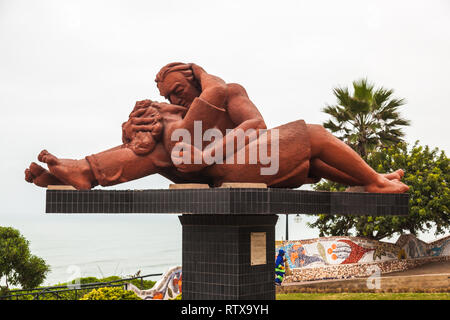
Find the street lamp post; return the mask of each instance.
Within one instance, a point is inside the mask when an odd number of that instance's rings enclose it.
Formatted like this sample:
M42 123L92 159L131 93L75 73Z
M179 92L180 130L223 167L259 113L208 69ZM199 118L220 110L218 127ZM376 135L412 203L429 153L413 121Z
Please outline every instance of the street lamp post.
M286 215L286 241L289 240L289 227L288 216L289 218L288 214L284 214ZM301 218L299 214L296 214L295 218L294 216L294 222L296 223L300 223L301 219Z
M289 235L288 220L288 214L286 214L286 241L289 240Z

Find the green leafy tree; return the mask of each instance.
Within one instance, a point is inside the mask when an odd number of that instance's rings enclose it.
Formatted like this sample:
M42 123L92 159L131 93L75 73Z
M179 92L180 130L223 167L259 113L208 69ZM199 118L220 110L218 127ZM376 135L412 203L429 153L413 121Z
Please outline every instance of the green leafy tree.
M21 285L23 289L30 289L38 286L44 281L46 274L51 270L44 260L36 256L32 255L29 249L29 242L22 236L18 230L8 227L0 227L0 279L5 278L6 288L8 289L10 285Z
M337 104L326 106L323 111L333 117L323 125L365 158L369 152L380 147L386 147L401 142L404 135L401 126L408 126L410 122L401 117L398 109L405 103L404 99L392 98L393 90L381 87L377 89L365 79L361 79L353 82L353 94L350 93L348 88L344 88L338 87L333 90L337 100Z
M405 173L403 180L410 188L409 216L340 216L320 215L316 221L307 225L320 229L320 236L338 235L343 236L361 236L379 240L386 237L390 237L396 234L401 234L407 231L413 234L420 232L428 231L432 226L436 227L435 235L443 234L450 229L450 191L448 185L450 175L449 160L443 151L436 148L431 150L428 146L422 147L417 141L409 151L406 142L368 154L367 163L379 173L404 169ZM317 186L317 190L341 191L346 187L330 182L325 182Z

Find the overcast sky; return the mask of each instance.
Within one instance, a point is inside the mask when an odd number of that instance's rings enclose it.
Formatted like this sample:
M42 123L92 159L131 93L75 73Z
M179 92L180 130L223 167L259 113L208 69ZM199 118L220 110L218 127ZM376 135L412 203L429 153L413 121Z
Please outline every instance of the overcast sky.
M269 128L297 119L303 119L308 123L323 123L328 116L320 111L324 106L336 102L331 92L334 87L351 85L352 81L365 76L377 85L395 89L395 97L405 98L407 102L400 113L413 123L406 131L409 143L416 141L449 151L448 127L450 92L450 1L440 1L224 1L47 1L0 0L0 102L1 110L0 143L2 158L0 192L1 196L0 211L4 218L14 215L34 216L44 210L44 190L24 182L24 170L44 147L61 157L80 158L121 143L121 123L126 120L136 100L149 99L164 101L159 95L154 80L156 74L163 65L173 61L194 62L228 82L237 82L245 87L251 99L259 109ZM162 177L153 176L123 185L117 188L166 188L170 182Z

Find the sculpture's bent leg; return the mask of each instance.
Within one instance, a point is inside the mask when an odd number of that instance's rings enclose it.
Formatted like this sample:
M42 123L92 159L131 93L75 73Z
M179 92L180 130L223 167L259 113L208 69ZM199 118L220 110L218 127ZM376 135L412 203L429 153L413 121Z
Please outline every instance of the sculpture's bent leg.
M309 135L311 142L311 161L318 159L322 161L331 167L340 171L352 178L356 182L361 182L360 185L364 186L367 192L384 193L404 193L410 188L396 179L390 180L374 171L356 152L343 142L332 135L320 125L307 125Z
M161 143L158 143L150 154L142 155L137 155L130 149L125 147L87 156L86 158L98 183L103 186L109 186L138 179L159 172L164 167L168 167L172 165L170 159Z
M362 186L363 182L355 179L347 174L335 168L330 166L321 160L317 158L311 160L310 165L310 170L309 172L311 176L323 178L349 186ZM401 180L404 175L404 171L401 169L391 173L383 174L381 175L390 180Z
M103 186L108 186L133 180L156 173L163 168L171 166L170 158L165 151L164 147L159 143L151 153L143 156L137 155L130 149L124 146L121 146L88 156L84 159L79 160L65 159L60 159L51 154L47 150L43 150L38 157L39 161L47 163L51 174L59 180L63 184L71 185L78 189L89 189L99 184Z
M322 178L349 186L356 186L361 185L361 182L339 170L330 166L321 160L317 158L310 160L310 166L309 175L313 177L318 177Z

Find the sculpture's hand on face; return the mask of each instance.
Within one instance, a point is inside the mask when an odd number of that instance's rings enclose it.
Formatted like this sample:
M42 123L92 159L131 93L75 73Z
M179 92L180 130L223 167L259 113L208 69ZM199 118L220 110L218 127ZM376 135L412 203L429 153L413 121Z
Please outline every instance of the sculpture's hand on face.
M192 145L188 144L184 142L177 142L171 152L171 158L174 165L178 171L183 172L195 172L199 171L208 166L203 160L203 154L201 150Z
M130 143L134 138L138 132L150 132L155 130L155 126L160 119L159 115L155 115L153 111L148 109L158 103L149 100L145 100L136 103L134 110L130 113L128 121L122 124L122 139L123 143ZM149 102L147 103L140 103L142 102Z

